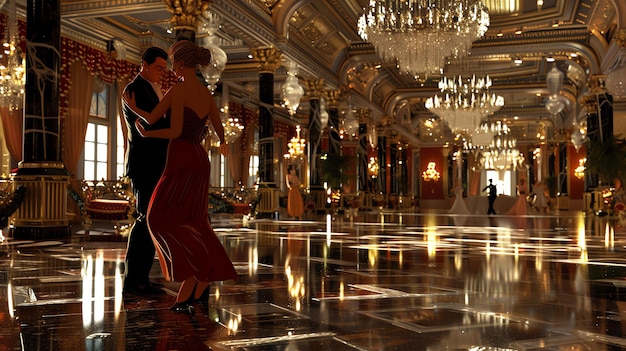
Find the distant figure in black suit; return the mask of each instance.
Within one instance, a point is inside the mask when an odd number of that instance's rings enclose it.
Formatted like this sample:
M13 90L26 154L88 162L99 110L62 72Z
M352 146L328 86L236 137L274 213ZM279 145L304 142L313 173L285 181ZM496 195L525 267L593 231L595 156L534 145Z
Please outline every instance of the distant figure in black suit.
M488 201L489 205L487 215L493 214L497 214L496 213L493 206L495 201L497 197L497 191L496 187L497 186L492 183L492 179L489 179L489 185L486 186L482 191L488 190L489 191L488 196Z
M155 255L155 248L148 229L145 216L155 187L164 169L169 141L168 139L142 137L136 129L135 122L139 117L124 104L123 112L127 128L126 174L130 179L136 201L137 217L130 234L127 248L124 287L124 292L137 295L161 294L165 292L159 288L164 285L150 282L149 276ZM140 71L136 76L125 88L124 93L132 93L136 99L137 106L147 111L152 111L163 96L161 89L160 82L167 69L167 61L168 57L166 51L157 47L150 47L143 53ZM169 116L165 116L161 120L152 125L144 124L147 130L161 129L169 126Z

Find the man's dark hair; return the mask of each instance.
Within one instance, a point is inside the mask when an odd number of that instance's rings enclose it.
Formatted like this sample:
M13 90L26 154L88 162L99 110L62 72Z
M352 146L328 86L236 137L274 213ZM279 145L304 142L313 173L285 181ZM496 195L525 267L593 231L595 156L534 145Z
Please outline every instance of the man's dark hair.
M151 47L147 49L143 53L142 57L142 61L144 61L148 64L151 64L155 62L158 57L162 58L166 60L168 59L168 56L166 51L158 47Z

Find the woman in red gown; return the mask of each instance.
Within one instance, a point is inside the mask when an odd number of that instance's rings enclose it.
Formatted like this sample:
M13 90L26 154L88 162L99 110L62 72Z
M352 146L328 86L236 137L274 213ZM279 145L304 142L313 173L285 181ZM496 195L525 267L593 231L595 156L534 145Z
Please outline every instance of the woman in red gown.
M174 85L150 114L137 108L133 96L125 96L124 100L130 108L151 124L155 122L169 110L171 123L170 129L146 130L137 123L138 129L144 137L171 138L165 169L154 191L147 214L147 223L155 245L161 268L166 279L182 282L175 303L171 308L177 311L187 311L192 298L199 299L212 281L235 280L237 276L231 261L209 223L208 216L208 194L210 171L209 159L201 143L204 128L209 119L220 140L220 151L226 157L229 149L224 141L224 131L215 102L209 90L196 77L196 67L210 64L210 51L186 40L181 40L171 45L169 53L173 69L180 82Z

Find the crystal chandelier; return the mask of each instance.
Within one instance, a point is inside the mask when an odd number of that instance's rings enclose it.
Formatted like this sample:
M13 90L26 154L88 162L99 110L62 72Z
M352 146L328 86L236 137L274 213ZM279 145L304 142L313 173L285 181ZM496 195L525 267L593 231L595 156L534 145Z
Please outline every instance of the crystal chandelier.
M562 88L564 78L564 74L554 65L551 69L546 76L546 81L549 93L549 96L545 103L545 107L551 114L555 115L561 112L565 107L564 98L561 96L559 94Z
M440 117L446 122L453 133L457 134L464 133L472 135L480 123L483 118L499 110L504 104L504 97L488 91L493 84L489 76L477 78L474 74L471 78L464 78L460 75L454 78L448 78L444 76L439 83L440 93L426 100L425 107Z
M232 143L238 139L242 133L244 128L237 117L230 116L228 111L228 107L226 104L221 110L220 116L224 130L225 140L228 144Z
M288 149L288 154L284 156L293 160L301 160L304 155L306 144L306 140L300 136L301 129L300 125L296 125L296 136L292 138L288 144L287 143Z
M19 34L18 24L16 14L16 9L15 0L10 0L8 16L5 30L6 38L3 44L3 50L0 62L0 105L9 107L12 111L22 108L25 88L25 62L22 54L18 51L17 46Z
M490 22L487 9L480 0L440 0L436 1L420 0L370 0L368 7L358 21L358 31L361 38L373 44L384 59L395 59L400 70L415 74L422 73L439 72L443 65L446 57L451 55L462 56L471 48L472 42L483 36L487 30Z
M229 113L228 103L226 102L222 108L220 108L220 119L222 123L224 130L224 136L226 144L230 144L236 141L241 135L243 131L244 127L243 125L237 117L230 116ZM219 137L213 128L209 128L207 138L210 147L219 147L220 143Z
M220 22L217 16L209 12L206 12L205 17L207 20L203 27L207 34L204 45L211 53L211 60L209 64L201 70L211 92L214 92L217 86L217 83L220 79L227 62L227 54L218 46L218 38L216 34L220 27Z
M297 73L298 75L298 66L295 62L290 62L286 65L287 73L287 77L285 82L282 88L282 93L285 105L288 108L289 114L293 116L296 112L299 106L300 101L304 93L304 89L298 82Z
M498 133L493 137L493 141L485 148L477 150L479 154L478 161L482 164L484 169L489 169L499 171L505 171L511 169L515 169L524 164L524 157L517 147L517 141L509 132L508 128L505 124L498 122Z
M353 138L357 136L359 128L359 122L354 110L351 107L346 113L345 118L342 122L344 134L342 134L342 139L345 134L349 138Z

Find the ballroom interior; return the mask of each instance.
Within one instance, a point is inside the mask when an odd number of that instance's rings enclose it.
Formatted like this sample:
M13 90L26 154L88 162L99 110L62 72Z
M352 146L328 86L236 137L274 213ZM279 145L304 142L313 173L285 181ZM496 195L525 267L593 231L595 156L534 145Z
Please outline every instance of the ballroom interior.
M340 0L180 0L0 0L0 31L3 42L0 67L0 351L87 350L626 350L626 294L626 196L621 186L626 174L626 2L619 0ZM134 194L124 171L127 127L121 112L121 90L138 72L143 51L150 46L166 48L182 37L211 50L212 64L197 71L219 106L230 156L220 156L216 134L210 129L204 143L212 168L209 194L209 220L237 270L238 280L212 283L209 297L185 313L170 310L180 283L165 280L156 256L150 278L164 285L162 295L132 296L122 293L126 244L136 214ZM286 178L290 168L300 180L305 213L298 217L290 213ZM489 215L488 182L496 184L495 214ZM160 85L165 93L177 80L169 70Z

